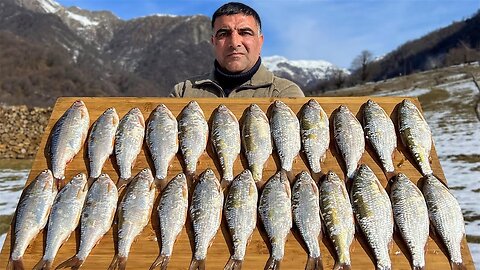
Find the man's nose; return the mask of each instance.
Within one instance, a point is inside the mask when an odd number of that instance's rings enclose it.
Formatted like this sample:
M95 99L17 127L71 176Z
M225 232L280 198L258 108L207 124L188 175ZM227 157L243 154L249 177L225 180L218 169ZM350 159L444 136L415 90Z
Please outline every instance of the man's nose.
M230 36L230 46L234 48L239 47L241 46L242 42L242 38L237 31L233 31Z

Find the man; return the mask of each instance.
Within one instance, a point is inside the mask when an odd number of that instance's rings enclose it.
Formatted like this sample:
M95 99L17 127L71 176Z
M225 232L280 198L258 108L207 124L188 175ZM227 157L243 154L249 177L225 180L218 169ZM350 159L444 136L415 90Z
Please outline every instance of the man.
M170 96L175 97L304 97L302 90L293 82L276 76L261 64L260 54L264 39L261 29L261 23L260 18L256 11L243 3L232 2L223 5L212 15L212 27L213 33L211 39L215 55L214 68L211 73L189 79L176 85Z

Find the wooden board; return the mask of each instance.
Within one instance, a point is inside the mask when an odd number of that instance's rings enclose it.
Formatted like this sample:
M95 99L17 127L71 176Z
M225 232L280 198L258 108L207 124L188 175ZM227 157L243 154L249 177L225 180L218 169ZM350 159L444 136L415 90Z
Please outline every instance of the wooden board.
M107 107L115 107L120 117L124 116L132 107L139 107L146 119L158 104L163 103L177 116L190 99L161 98L115 97L89 98L81 98L89 109L91 125ZM159 248L152 223L150 223L132 246L127 265L127 269L148 269L157 256ZM196 99L204 111L206 118L210 119L211 113L222 102L240 119L245 109L252 103L257 103L265 112L273 102L274 98L230 99L207 98L209 99ZM78 97L58 98L55 106L28 179L30 181L47 167L46 142L52 127L59 118ZM113 230L110 230L92 252L83 265L83 269L107 269L114 255ZM269 251L257 228L247 249L243 269L263 269L269 256ZM285 255L281 269L304 269L307 257L306 251L291 232L286 243ZM206 263L207 269L223 269L230 255L223 231L219 229L213 244L209 249ZM432 233L426 248L426 269L450 269L446 250ZM184 228L176 243L168 269L187 269L191 259L192 251L188 235ZM316 98L329 116L343 103L360 118L360 106L367 101L368 97L322 97ZM405 174L415 183L421 176L399 139L394 161L397 171ZM370 252L357 234L351 252L353 269L375 269ZM410 269L409 256L396 231L390 254L393 269ZM26 269L31 269L42 257L44 246L44 234L40 234L27 250L24 259ZM332 140L326 159L322 166L322 172L333 170L343 178L345 169ZM78 238L78 232L72 235L67 243L62 246L54 262L54 267L76 253ZM88 162L85 156L84 148L67 167L65 174L68 180L81 171L87 173L86 166ZM373 152L368 145L361 161L369 165L385 187L387 181ZM396 123L395 106L404 99L399 97L371 97L381 105ZM201 158L196 172L200 172L211 167L219 178L218 164L214 162L215 156L208 145L208 152ZM328 240L323 238L321 247L324 269L332 269L335 260ZM145 145L133 170L133 175L146 167L154 168ZM282 101L289 105L294 112L298 111L310 98L283 98ZM11 239L9 232L0 257L0 267L4 268L7 264L10 251ZM265 165L264 180L275 174L278 167L278 163L272 155ZM467 269L474 269L472 258L465 239L462 243L462 255ZM446 181L434 148L432 154L432 169L441 180ZM170 168L167 179L171 179L182 170L178 154ZM119 176L113 160L109 159L103 168L114 180ZM245 166L245 160L243 156L235 161L234 169L235 175L241 172ZM297 158L293 169L295 174L307 168L302 158ZM420 107L418 100L414 99L414 103Z

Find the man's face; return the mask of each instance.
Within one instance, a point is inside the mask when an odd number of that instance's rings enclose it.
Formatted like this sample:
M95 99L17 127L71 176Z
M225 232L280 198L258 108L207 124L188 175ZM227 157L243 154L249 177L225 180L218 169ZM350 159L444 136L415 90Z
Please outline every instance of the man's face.
M211 41L213 45L216 58L221 67L232 73L239 73L247 71L253 67L259 58L263 42L263 35L260 34L259 28L253 16L247 16L243 14L236 14L232 15L226 15L216 18L214 25Z

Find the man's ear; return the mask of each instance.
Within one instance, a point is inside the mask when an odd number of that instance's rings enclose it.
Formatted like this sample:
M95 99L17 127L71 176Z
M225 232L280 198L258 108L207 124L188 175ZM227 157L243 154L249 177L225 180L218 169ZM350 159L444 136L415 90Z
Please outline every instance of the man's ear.
M212 34L211 39L211 44L214 45L214 42L215 38Z

